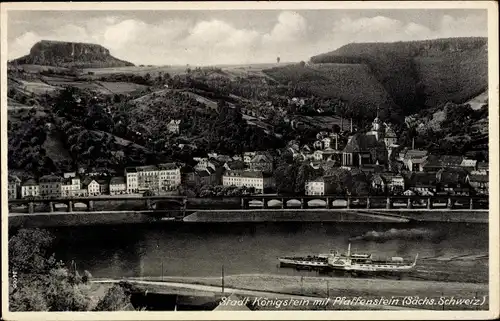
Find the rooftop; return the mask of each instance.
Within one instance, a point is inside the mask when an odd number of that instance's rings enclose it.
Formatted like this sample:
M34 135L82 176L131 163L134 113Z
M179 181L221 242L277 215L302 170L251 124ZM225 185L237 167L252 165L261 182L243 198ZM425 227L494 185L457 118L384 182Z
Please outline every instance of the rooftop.
M116 185L125 184L125 178L123 177L112 177L110 180L110 185Z
M420 159L425 157L426 155L427 157L428 152L424 150L418 150L412 149L404 152L404 158L407 159Z
M62 177L57 176L53 175L44 175L46 176L42 176L39 181L42 182L61 182L63 180Z
M23 186L37 186L38 184L35 179L29 179L25 181L22 185Z
M156 166L152 165L146 165L144 166L140 166L136 167L137 172L138 172L155 171L159 169Z
M343 151L349 153L360 152L364 152L380 148L382 147L380 143L375 139L377 138L373 135L369 135L361 134L357 133L350 138Z
M163 163L158 165L158 169L163 170L174 170L179 168L179 166L175 163Z
M469 180L469 181L474 182L480 182L484 183L489 182L489 178L488 175L472 175L472 174L468 176Z
M240 177L253 178L261 178L270 177L272 176L268 173L267 173L260 171L237 170L236 170L229 170L223 175L226 176Z

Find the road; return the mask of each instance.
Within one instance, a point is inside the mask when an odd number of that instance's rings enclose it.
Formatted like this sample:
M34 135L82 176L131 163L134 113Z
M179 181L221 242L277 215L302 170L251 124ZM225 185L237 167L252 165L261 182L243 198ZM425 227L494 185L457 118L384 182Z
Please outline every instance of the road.
M92 283L118 283L124 281L134 284L158 286L162 286L167 289L172 288L177 288L186 289L203 292L221 293L221 287L205 285L185 283L165 281L151 281L128 279L119 280L113 279L105 279L101 280L93 280ZM325 298L288 294L284 294L272 292L239 289L235 288L225 287L223 293L228 295L233 294L252 297L262 297L272 299L292 299L313 301ZM413 310L415 309L392 306L368 305L364 306L372 309L383 310Z

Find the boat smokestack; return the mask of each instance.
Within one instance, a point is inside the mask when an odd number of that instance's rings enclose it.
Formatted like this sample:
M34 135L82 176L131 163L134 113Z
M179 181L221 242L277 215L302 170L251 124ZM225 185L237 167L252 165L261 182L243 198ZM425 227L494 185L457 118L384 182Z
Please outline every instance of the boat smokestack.
M351 248L351 244L349 242L348 247L347 256L350 257Z

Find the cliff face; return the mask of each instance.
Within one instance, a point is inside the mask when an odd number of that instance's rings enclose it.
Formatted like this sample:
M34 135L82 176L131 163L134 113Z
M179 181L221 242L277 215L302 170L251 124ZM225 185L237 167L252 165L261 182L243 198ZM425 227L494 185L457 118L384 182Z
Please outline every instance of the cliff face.
M110 55L109 50L100 45L95 44L83 43L52 41L42 40L34 45L31 49L29 54L13 61L13 63L22 64L26 64L47 65L61 67L98 68L113 67L135 66L132 63L118 59Z

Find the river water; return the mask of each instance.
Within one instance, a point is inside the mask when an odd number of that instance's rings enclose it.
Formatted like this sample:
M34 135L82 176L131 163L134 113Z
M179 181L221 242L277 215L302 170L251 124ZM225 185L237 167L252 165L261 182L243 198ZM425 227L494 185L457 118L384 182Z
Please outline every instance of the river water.
M413 257L419 253L418 270L422 275L439 280L462 281L487 282L488 266L488 225L482 224L445 223L408 224L386 223L244 223L178 223L168 222L156 224L79 227L52 228L58 240L55 246L56 257L66 262L74 260L79 270L89 270L94 277L127 277L158 276L162 275L169 276L220 276L222 264L226 275L264 273L297 275L301 273L314 273L277 268L277 256L308 255L329 252L334 249L345 251L350 241L352 250L358 252L369 252L382 257L392 256Z

